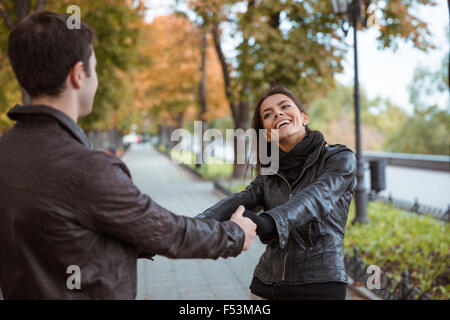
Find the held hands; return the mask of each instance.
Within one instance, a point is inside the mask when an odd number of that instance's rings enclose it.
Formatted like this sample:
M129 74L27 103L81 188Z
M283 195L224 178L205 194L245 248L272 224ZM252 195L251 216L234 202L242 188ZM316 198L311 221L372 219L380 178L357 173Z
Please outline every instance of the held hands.
M238 207L238 208L232 216L231 215L230 221L232 221L240 226L243 230L245 234L245 240L243 248L243 252L249 249L252 242L256 235L256 224L251 220L250 219L243 216L245 209L242 205Z

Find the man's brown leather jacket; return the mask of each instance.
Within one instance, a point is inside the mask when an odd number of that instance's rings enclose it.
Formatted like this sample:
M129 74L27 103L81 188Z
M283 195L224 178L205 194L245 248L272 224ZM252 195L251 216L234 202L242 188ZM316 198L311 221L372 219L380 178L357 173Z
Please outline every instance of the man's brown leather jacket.
M90 150L87 138L78 125L62 112L46 105L15 106L7 115L17 123L0 138L0 287L6 299L134 299L136 295L136 258L157 254L172 258L213 258L236 256L241 252L244 242L244 231L236 224L229 221L221 223L213 220L199 220L173 214L156 203L133 184L130 173L124 163L116 157L101 151ZM75 275L77 266L80 271L81 289L71 289Z

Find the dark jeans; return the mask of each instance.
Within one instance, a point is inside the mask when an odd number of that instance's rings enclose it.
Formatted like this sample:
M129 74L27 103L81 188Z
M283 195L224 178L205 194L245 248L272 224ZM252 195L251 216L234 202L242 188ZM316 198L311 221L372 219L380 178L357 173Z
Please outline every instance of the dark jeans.
M275 300L345 300L346 294L346 284L339 282L313 283L297 285L267 285L263 283L258 279L254 277L250 286L251 292L256 295L266 299Z

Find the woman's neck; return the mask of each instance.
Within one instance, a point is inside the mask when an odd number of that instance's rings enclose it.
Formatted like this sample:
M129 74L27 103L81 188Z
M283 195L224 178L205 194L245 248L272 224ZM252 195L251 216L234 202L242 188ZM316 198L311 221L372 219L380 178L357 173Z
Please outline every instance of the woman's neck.
M279 147L282 151L287 153L288 152L292 150L299 142L303 140L303 139L306 135L306 132L304 132L298 136L288 137L285 139L279 141Z

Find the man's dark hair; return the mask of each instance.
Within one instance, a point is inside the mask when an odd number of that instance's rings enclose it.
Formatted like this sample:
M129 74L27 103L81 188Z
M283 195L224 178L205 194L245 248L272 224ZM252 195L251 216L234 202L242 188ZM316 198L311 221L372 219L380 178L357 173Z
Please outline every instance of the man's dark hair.
M83 62L85 73L90 77L89 60L92 53L91 41L94 35L94 30L82 21L79 29L69 29L66 24L68 15L47 11L41 11L30 15L21 22L11 33L8 40L8 56L19 83L32 97L38 97L43 95L56 96L64 90L64 83L71 68L79 61Z

